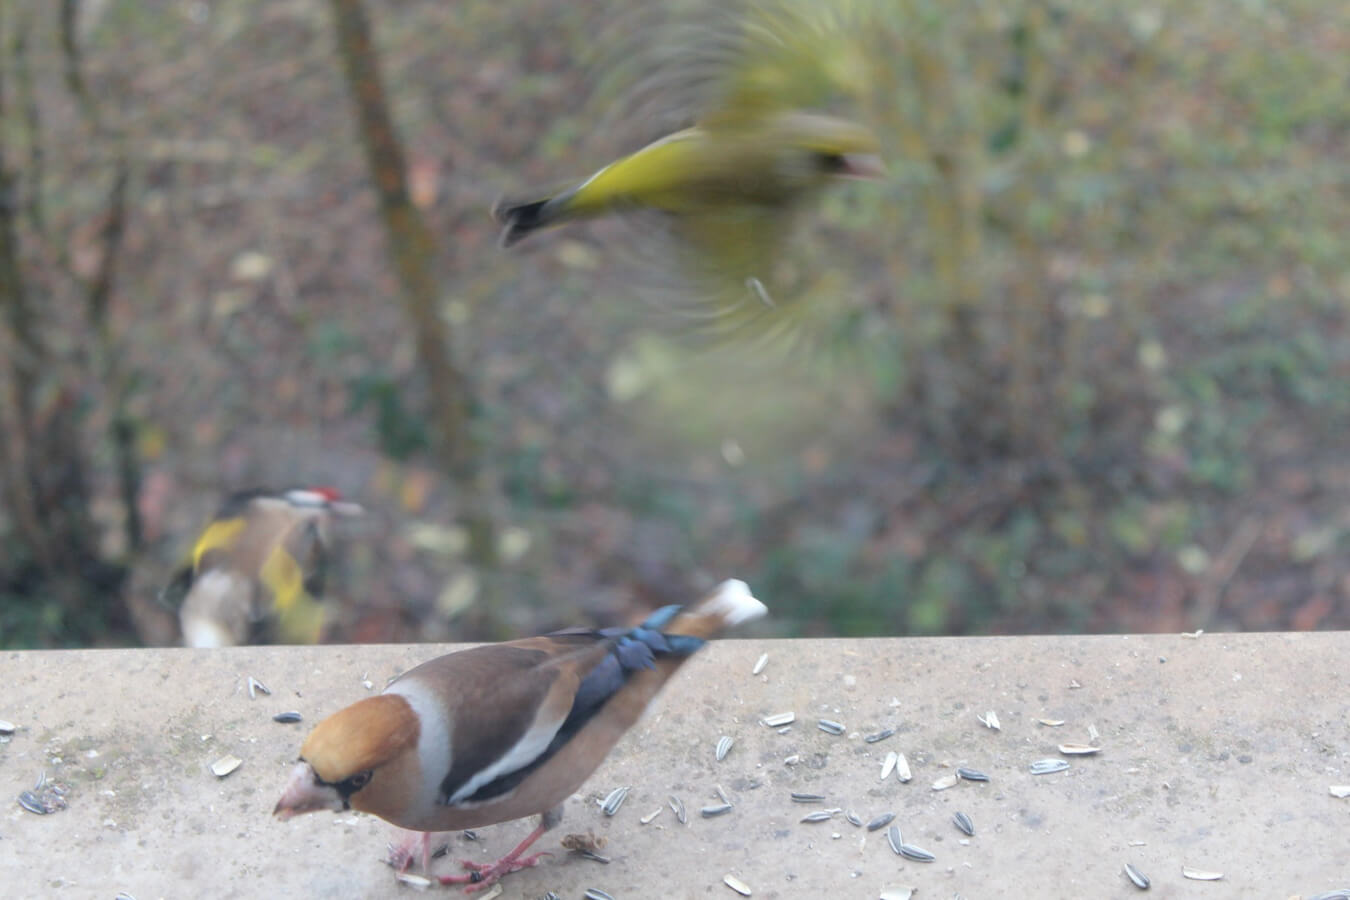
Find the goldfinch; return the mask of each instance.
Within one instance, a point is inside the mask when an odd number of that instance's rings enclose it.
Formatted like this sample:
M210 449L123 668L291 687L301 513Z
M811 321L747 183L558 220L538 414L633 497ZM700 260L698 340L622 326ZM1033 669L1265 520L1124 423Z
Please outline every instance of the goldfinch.
M562 820L562 802L583 784L680 665L716 633L767 612L742 581L730 580L690 610L667 606L633 629L576 629L451 653L415 667L388 686L382 694L359 701L320 722L309 735L273 814L284 819L316 810L359 810L422 834L392 853L391 863L406 870L420 845L423 869L427 869L430 832L479 827L539 814L539 826L495 865L463 863L469 873L439 876L441 883L467 883L470 891L486 887L504 875L536 864L545 853L524 856L526 849Z
M287 643L316 643L325 618L319 600L324 591L331 515L359 513L359 505L343 502L332 488L293 489L277 494L256 489L231 495L195 542L189 559L160 594L166 605L176 605L186 647L215 647L272 641Z

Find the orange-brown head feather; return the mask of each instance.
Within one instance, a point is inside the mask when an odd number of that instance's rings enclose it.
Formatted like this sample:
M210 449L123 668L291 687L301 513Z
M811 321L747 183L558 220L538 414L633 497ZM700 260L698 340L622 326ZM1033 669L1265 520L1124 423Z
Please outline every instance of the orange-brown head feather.
M406 699L396 694L384 694L364 699L332 715L318 724L302 746L300 755L325 782L336 783L360 772L376 768L417 743L420 731L419 720Z

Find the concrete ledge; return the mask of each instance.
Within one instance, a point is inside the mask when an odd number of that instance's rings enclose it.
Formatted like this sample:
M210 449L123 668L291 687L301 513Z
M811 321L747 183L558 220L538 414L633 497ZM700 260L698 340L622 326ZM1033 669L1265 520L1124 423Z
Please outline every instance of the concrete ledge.
M569 804L564 824L539 845L555 851L564 833L593 831L607 839L608 866L567 855L504 880L504 898L578 897L590 886L616 897L737 897L720 880L732 872L763 898L878 897L883 888L911 884L919 897L1129 897L1137 893L1121 873L1127 860L1152 879L1154 897L1285 898L1350 886L1350 800L1332 797L1329 786L1350 784L1350 633L1240 635L720 642L689 664L658 705ZM21 652L0 655L0 717L20 727L0 749L0 879L7 897L270 897L395 897L409 894L380 862L391 828L367 816L319 814L281 824L268 815L304 734L315 722L406 668L448 647L337 646L308 648ZM890 851L883 830L870 834L838 817L823 824L798 824L803 815L823 806L855 810L864 820L893 811L907 841L932 851L934 863L909 862ZM477 843L453 837L452 855L491 861L531 827L520 822L480 830ZM14 800L42 772L67 788L68 808L43 817L26 812ZM1033 777L1030 762L1057 756L1057 743L1086 741L1090 724L1100 733L1101 754L1071 758L1068 772ZM984 771L992 780L934 792L930 785L960 765ZM881 761L890 749L907 754L914 781L878 780ZM594 800L620 784L633 789L616 817L601 816ZM682 827L668 808L648 826L638 822L673 794L683 799L691 819ZM737 806L713 820L698 817L720 783ZM798 720L785 735L757 723L762 715L793 710ZM244 760L237 772L218 780L206 767L227 752ZM1224 880L1208 883L1183 879L1182 866L1222 872ZM951 821L958 809L971 816L977 833L965 842ZM714 744L723 733L736 741L725 761L714 761ZM826 804L792 803L792 790L826 794ZM289 709L306 716L300 725L276 724L270 716ZM273 690L251 701L245 683L251 674ZM843 737L816 729L821 716L846 724ZM869 745L862 735L888 727L897 734ZM988 709L998 713L998 733L976 721ZM770 660L759 678L749 670L765 651ZM1066 720L1058 729L1036 723L1041 717Z

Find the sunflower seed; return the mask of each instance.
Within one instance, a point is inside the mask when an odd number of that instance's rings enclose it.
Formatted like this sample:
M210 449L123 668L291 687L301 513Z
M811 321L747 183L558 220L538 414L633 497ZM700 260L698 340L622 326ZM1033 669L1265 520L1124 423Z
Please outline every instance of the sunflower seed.
M241 764L242 760L232 755L227 755L217 760L210 765L210 770L213 775L222 778L230 774L238 768Z
M1185 878L1193 880L1210 881L1216 881L1223 879L1223 874L1218 872L1194 869L1189 867L1183 867L1182 873Z
M854 812L851 810L844 815L847 821L856 827L861 827L863 823L860 817Z
M901 887L887 888L882 890L879 896L879 900L911 900L916 889L909 886L899 886Z
M958 775L954 774L950 774L940 778L933 782L932 786L932 790L937 791L945 790L956 785L960 779Z
M418 890L426 890L431 886L432 882L427 878L423 876L408 872L398 872L395 879Z
M1350 785L1333 785L1329 788L1331 796L1341 799L1350 798Z
M801 802L806 803L823 801L826 795L813 793L793 792L790 799L794 802Z
M590 849L583 848L579 850L575 851L576 855L586 859L607 865L611 862L610 858L603 856Z
M302 715L296 711L288 711L275 714L272 718L275 722L286 724L293 723L297 723L302 721Z
M474 830L470 829L466 829L461 832L461 836L465 841L474 842L479 840L479 834ZM448 845L446 845L445 849L448 853Z
M898 825L892 825L887 832L887 842L895 854L900 855L903 844L900 830Z
M1070 743L1057 745L1059 752L1066 755L1090 755L1100 752L1100 747L1084 744Z
M800 823L817 823L827 821L833 818L834 813L828 810L821 810L810 813L799 820Z
M723 877L723 883L740 895L747 897L751 896L752 892L751 888L744 882L729 873Z
M721 801L726 804L731 805L732 801L720 784L715 785L715 792Z
M1040 718L1036 720L1040 725L1048 727L1059 727L1065 725L1065 720L1059 719Z
M1131 864L1127 862L1124 865L1124 872L1127 877L1135 886L1141 890L1148 890L1151 883L1148 878Z
M706 818L712 818L729 812L734 806L729 803L707 806L700 808L700 814Z
M821 719L817 721L819 729L833 735L842 735L845 730L845 726L841 723L831 720L825 719Z
M614 789L605 799L601 804L602 812L607 816L613 816L618 812L631 788L626 786Z
M895 770L897 778L901 783L908 783L913 777L907 760L904 753L898 754Z
M1030 772L1034 775L1042 775L1055 773L1067 770L1071 767L1067 761L1060 759L1044 759L1033 762L1030 766Z
M781 726L787 725L795 721L795 714L791 712L785 712L766 717L761 720L762 724L771 728L777 728Z
M766 652L759 657L752 668L751 674L754 676L761 674L768 662L768 653Z
M963 812L958 811L953 814L953 822L956 828L968 836L974 836L975 832L973 822L968 815Z
M978 782L987 782L991 779L989 775L981 771L970 768L962 767L957 769L957 775L964 780Z
M869 744L881 741L894 735L896 731L892 728L887 728L878 732L864 736L864 741Z
M994 711L990 710L982 716L976 716L979 721L988 728L997 731L1002 729L997 715Z
M889 751L884 759L881 769L880 780L885 781L895 769L899 759L899 755L894 751Z
M7 735L13 734L16 730L16 726L11 722L4 720L0 720L0 734Z
M717 743L715 751L715 757L717 761L722 761L726 756L734 744L734 740L729 736L722 736Z
M911 860L921 862L931 862L935 861L935 856L929 852L917 846L909 844L901 844L899 850L900 854L904 857Z
M640 824L645 825L649 824L663 812L663 807L658 807L652 812L640 818Z
M685 806L681 800L673 795L670 795L667 802L681 824L687 824L687 818Z
M613 896L602 890L594 888L588 888L583 895L584 900L614 900Z
M888 812L879 815L869 822L866 827L869 832L874 832L888 825L893 821L895 817L894 813Z
M267 686L252 676L248 676L247 683L250 699L256 699L256 695L259 693L270 696L271 692Z
M45 815L51 812L47 807L34 792L25 790L18 797L18 802L25 810L38 815Z

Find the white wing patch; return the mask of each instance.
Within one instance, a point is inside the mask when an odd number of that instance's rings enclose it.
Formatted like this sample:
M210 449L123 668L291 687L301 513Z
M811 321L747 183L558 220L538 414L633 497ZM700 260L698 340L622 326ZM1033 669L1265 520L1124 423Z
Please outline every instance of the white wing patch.
M543 754L561 727L565 718L542 720L538 715L531 727L510 750L489 766L475 774L447 799L449 805L459 804L483 786L500 776L512 773L528 765Z

